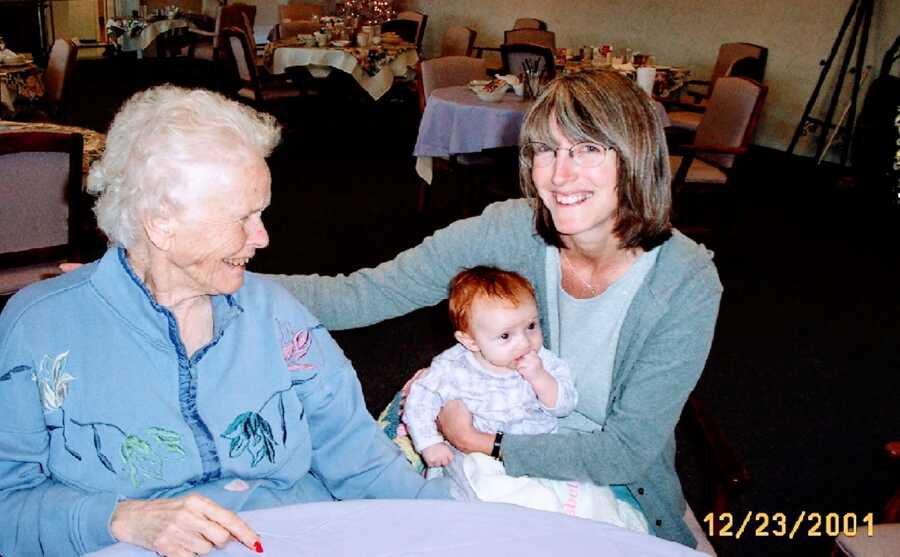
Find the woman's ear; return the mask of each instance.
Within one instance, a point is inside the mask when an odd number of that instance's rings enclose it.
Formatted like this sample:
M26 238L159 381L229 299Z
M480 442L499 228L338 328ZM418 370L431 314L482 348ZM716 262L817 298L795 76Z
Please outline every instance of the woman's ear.
M474 339L466 332L458 330L454 332L454 336L458 342L464 346L468 350L472 352L481 352L477 344Z
M151 244L158 249L164 251L168 250L172 242L174 223L171 211L164 204L156 209L146 211L143 216L142 223L146 234Z

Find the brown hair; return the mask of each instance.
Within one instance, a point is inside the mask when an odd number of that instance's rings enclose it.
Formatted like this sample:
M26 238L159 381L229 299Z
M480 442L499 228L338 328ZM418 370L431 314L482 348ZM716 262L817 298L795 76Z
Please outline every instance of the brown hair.
M617 157L617 202L615 233L622 249L640 247L649 250L669 238L671 231L670 217L671 209L670 170L663 128L651 99L626 77L612 71L585 71L576 74L560 76L551 81L526 115L520 135L520 145L535 141L552 144L551 122L572 142L595 142L613 150ZM549 245L564 247L549 211L540 200L529 165L520 162L520 182L523 193L530 200L535 211L535 229Z
M471 306L478 297L487 297L508 301L516 307L527 294L532 300L536 298L534 289L528 280L517 273L487 266L477 266L461 271L450 281L448 298L450 320L455 330L462 331L468 331Z

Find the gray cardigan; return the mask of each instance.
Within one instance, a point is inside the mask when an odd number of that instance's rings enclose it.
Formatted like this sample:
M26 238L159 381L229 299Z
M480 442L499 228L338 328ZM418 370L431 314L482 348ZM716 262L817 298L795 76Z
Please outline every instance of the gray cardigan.
M661 537L694 547L696 542L683 521L685 503L674 465L675 452L674 429L685 402L700 376L711 345L722 289L709 251L676 231L660 248L657 262L635 295L622 326L616 351L606 420L591 432L536 435L506 435L502 446L506 471L512 475L527 475L565 480L591 481L599 485L625 484L641 505L653 531ZM519 272L534 284L540 302L542 326L547 327L546 245L534 230L533 213L527 201L521 199L492 204L481 215L454 223L378 267L335 277L307 276L279 276L273 277L290 290L331 330L361 327L439 303L446 298L448 281L462 268L485 264ZM591 401L581 400L578 408L589 416Z

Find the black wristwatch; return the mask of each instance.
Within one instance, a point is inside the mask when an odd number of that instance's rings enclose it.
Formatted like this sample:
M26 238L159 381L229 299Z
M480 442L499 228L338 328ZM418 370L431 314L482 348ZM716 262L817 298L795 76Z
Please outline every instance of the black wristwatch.
M498 431L495 435L492 450L490 456L502 462L503 460L501 450L501 446L503 435L504 435L502 431Z

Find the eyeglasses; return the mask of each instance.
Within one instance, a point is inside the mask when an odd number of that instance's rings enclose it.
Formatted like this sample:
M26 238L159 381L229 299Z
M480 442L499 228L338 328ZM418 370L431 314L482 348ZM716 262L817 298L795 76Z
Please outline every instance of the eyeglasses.
M601 165L605 161L608 151L612 149L595 143L582 142L567 148L554 148L542 142L530 142L520 147L520 159L527 167L548 167L555 163L557 151L567 151L576 166L589 168Z

